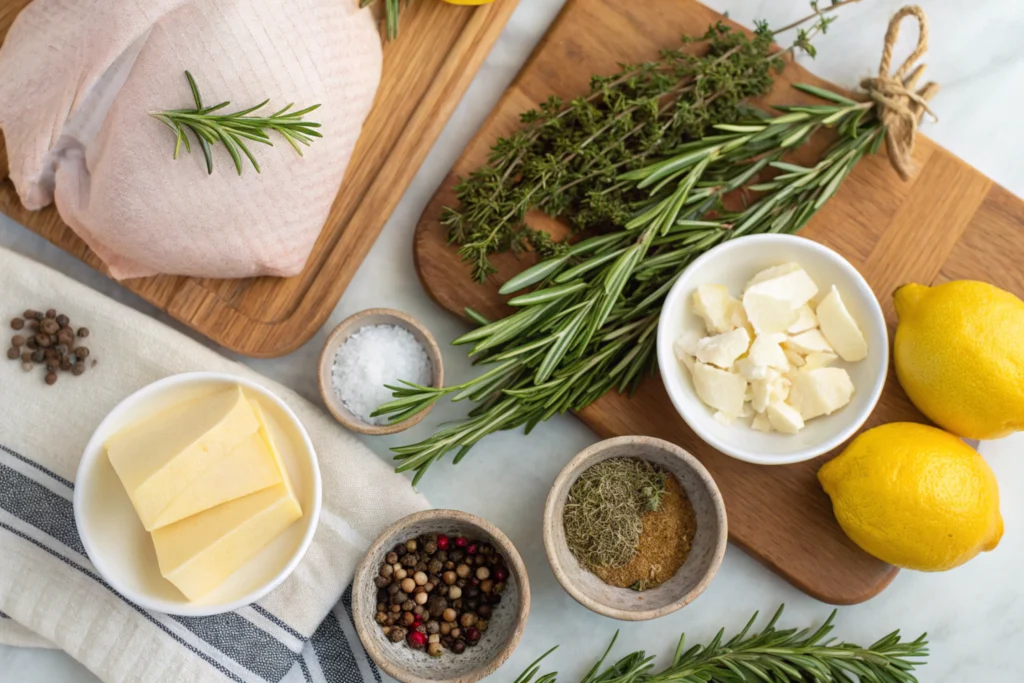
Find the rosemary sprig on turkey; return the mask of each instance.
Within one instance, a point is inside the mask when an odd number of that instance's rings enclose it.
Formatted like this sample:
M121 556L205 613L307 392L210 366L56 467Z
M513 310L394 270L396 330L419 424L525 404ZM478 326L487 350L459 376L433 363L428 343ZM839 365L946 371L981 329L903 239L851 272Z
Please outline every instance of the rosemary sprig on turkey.
M269 131L277 132L290 144L299 156L303 156L300 144L308 146L314 138L321 138L322 134L316 130L322 125L316 122L303 120L304 116L319 108L319 103L297 111L291 111L294 102L268 116L248 116L270 103L268 99L255 106L232 113L215 114L229 105L230 101L204 107L197 84L189 71L185 72L195 103L194 109L180 109L150 112L152 116L166 125L176 136L173 158L177 159L183 144L186 152L191 153L191 145L186 129L194 135L204 155L208 173L213 174L213 161L212 146L221 142L231 157L238 174L242 174L242 154L246 157L259 174L261 168L245 141L253 141L272 146Z

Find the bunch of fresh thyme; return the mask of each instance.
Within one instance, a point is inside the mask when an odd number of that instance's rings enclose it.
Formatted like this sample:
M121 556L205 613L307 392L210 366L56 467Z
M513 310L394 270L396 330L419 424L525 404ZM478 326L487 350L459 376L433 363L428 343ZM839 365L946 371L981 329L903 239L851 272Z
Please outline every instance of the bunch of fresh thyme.
M814 0L810 17L774 31L761 21L751 38L719 22L698 40L683 37L684 49L663 50L659 61L623 67L617 75L592 77L590 93L566 103L556 96L520 117L525 127L494 145L487 165L471 173L456 186L459 208L446 208L441 219L464 261L471 262L473 277L480 282L495 270L488 257L495 252L532 248L548 255L553 246L547 233L530 229L524 221L527 210L538 209L550 216L567 218L574 230L621 225L632 216L632 204L640 198L634 185L624 181L621 174L644 166L647 161L705 133L713 124L730 123L749 115L745 100L766 93L773 83L772 72L782 70L784 54L798 48L813 54L812 36L825 31L833 18L824 12L858 0L834 0L828 10L821 10ZM810 28L800 28L790 48L773 52L772 41L781 33L810 21Z
M457 339L454 344L474 344L470 354L490 369L461 385L439 388L410 385L391 387L395 399L379 408L375 415L389 415L397 422L417 413L444 396L477 403L466 421L448 426L420 443L394 448L399 470L416 470L415 484L435 460L456 449L456 464L488 433L525 426L527 433L540 422L568 410L581 410L610 390L631 391L654 366L656 329L663 300L680 273L692 259L717 244L749 233L792 233L800 229L835 191L859 160L879 147L885 133L868 102L857 102L813 86L800 85L796 88L827 100L829 104L780 107L781 115L734 124L719 124L714 134L678 146L671 155L619 177L646 196L623 228L558 249L558 253L513 277L500 290L507 295L536 285L536 289L508 301L518 311L494 323L480 319L481 326ZM781 160L824 126L837 129L840 136L815 165L804 167ZM730 209L737 190L746 197L746 204ZM763 171L777 174L763 179Z
M815 631L791 629L777 630L775 626L783 611L781 605L766 627L758 633L747 635L758 615L754 614L743 630L725 643L723 628L708 646L695 645L685 650L685 633L680 639L670 665L658 673L653 672L655 658L642 651L631 653L602 670L604 663L614 644L618 633L602 656L582 679L581 683L700 683L711 681L726 683L798 682L837 683L916 683L917 679L912 673L928 655L926 633L911 642L902 642L898 629L866 647L845 643L837 643L826 637L833 630L834 610L822 626ZM514 683L532 683L540 670L540 662L556 648L552 648L533 663L516 679ZM537 677L535 683L556 683L557 671Z

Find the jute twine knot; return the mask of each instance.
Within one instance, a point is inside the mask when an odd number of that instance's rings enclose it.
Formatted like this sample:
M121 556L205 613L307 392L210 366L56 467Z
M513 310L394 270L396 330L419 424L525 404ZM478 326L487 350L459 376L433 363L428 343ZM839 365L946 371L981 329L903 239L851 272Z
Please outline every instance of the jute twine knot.
M915 92L916 85L926 66L913 64L927 52L928 25L925 13L918 5L904 6L892 17L887 30L878 75L863 79L860 84L869 98L875 102L877 115L886 128L886 142L889 158L892 165L902 179L909 180L912 170L912 154L919 121L926 111L934 120L938 119L927 103L939 90L938 84L929 82ZM915 17L919 26L919 34L916 47L899 68L890 74L893 49L898 37L901 23L905 17Z

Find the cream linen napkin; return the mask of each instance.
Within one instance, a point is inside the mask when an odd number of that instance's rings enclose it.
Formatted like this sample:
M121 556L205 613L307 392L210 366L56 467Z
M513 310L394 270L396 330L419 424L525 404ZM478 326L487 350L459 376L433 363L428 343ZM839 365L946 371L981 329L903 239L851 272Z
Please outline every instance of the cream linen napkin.
M349 584L357 561L373 539L390 522L428 506L406 480L313 405L291 391L223 357L171 329L25 257L0 248L0 312L4 351L12 333L7 322L28 308L55 308L68 314L75 325L90 327L89 347L98 364L79 378L63 372L56 386L45 386L41 368L25 374L20 363L0 357L0 615L0 642L25 645L53 643L84 664L104 681L157 683L272 682L348 683L381 678L359 645L351 620ZM196 370L219 371L250 378L273 390L296 412L310 433L322 470L324 499L320 522L312 545L294 575L262 601L232 613L206 618L181 618L146 611L124 600L97 575L77 536L71 501L78 459L93 429L118 402L135 390L167 375Z

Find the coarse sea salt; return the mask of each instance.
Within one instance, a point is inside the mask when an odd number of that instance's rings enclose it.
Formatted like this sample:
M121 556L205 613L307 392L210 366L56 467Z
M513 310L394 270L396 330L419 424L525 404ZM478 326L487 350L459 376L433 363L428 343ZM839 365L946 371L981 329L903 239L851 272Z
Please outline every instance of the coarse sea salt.
M332 386L344 406L361 420L371 425L383 425L389 422L388 416L369 416L381 405L392 400L392 393L384 385L397 385L403 380L430 387L432 378L432 364L424 348L408 330L394 325L375 325L361 328L354 333L337 349L332 370Z

